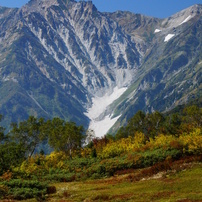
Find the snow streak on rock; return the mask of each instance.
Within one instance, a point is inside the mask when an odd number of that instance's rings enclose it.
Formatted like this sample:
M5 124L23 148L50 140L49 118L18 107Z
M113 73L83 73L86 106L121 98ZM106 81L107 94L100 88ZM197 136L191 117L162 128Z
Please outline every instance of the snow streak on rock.
M169 34L165 37L164 42L168 42L169 40L175 36L175 34Z
M190 15L181 23L180 24L181 26L184 22L185 23L191 19L193 17Z
M155 29L154 33L157 33L162 31L158 29Z

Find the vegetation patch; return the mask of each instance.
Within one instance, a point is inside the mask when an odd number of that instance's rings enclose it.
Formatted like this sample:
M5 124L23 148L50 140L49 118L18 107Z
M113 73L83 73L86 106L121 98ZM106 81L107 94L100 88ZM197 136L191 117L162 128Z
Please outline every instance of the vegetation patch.
M194 106L188 106L180 112L176 112L166 115L156 112L152 114L146 114L140 111L129 121L127 125L119 130L115 136L107 135L102 138L95 138L90 131L84 131L83 126L78 126L74 123L64 121L58 118L46 121L41 118L30 117L25 121L18 124L13 124L12 129L9 134L4 134L4 128L0 126L0 199L7 200L43 201L41 200L56 201L143 201L167 200L171 201L184 200L198 201L202 200L201 184L202 141L202 133L201 128L202 112L201 108ZM54 151L46 155L42 149L40 153L35 153L37 146L45 141L53 147Z

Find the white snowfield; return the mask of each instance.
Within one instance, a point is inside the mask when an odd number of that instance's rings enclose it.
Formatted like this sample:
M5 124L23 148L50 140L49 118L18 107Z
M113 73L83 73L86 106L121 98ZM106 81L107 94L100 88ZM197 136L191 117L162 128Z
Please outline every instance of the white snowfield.
M111 116L107 115L103 120L99 121L91 120L91 122L89 128L90 129L94 131L96 137L102 137L107 134L107 133L109 130L116 122L121 115L112 119Z
M109 115L107 115L101 120L96 120L107 108L110 104L111 104L117 99L125 92L127 88L126 87L120 88L116 87L112 90L114 91L110 94L106 94L102 97L94 97L92 100L93 103L91 108L89 108L87 113L86 114L91 121L90 124L89 129L93 130L95 133L96 137L101 137L107 134L108 130L113 126L120 116L116 117L112 119L113 114Z
M154 33L158 33L162 31L159 29L155 29Z
M165 37L164 42L168 42L169 40L175 36L175 34L169 34Z

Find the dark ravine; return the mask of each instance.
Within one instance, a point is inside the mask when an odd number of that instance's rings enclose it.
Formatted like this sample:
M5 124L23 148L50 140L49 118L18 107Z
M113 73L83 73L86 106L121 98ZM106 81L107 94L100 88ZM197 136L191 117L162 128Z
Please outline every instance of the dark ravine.
M115 89L127 88L123 95L113 102L100 114L95 117L98 123L107 116L120 117L111 132L115 131L138 110L142 110L150 112L157 110L164 112L193 99L201 97L202 81L201 69L202 65L201 36L202 30L202 5L195 5L180 12L166 19L154 18L128 12L102 13L90 2L78 2L71 0L32 0L20 9L0 8L0 114L4 115L3 125L8 126L12 122L18 122L24 120L30 115L47 118L60 117L64 119L73 121L87 128L91 120L87 113L92 106L94 98L102 97L113 93Z

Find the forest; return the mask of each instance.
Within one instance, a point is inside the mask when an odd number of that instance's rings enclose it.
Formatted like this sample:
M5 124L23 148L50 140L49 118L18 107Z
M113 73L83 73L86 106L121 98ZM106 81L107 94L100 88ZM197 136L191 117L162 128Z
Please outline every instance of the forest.
M12 123L10 131L5 135L5 128L0 127L0 199L5 200L21 200L34 199L38 201L48 200L53 195L57 193L56 183L83 182L89 180L108 179L118 175L129 174L126 180L135 181L139 181L146 176L148 177L163 171L176 170L181 169L186 163L195 162L201 163L202 159L202 107L195 105L189 105L165 114L156 111L149 114L139 111L129 120L127 124L119 129L115 135L108 134L101 138L96 138L92 130L85 130L83 126L78 126L73 122L65 121L59 118L55 118L48 120L31 116L26 120L19 123ZM63 198L65 194L69 195L64 191ZM4 117L1 115L0 120Z

